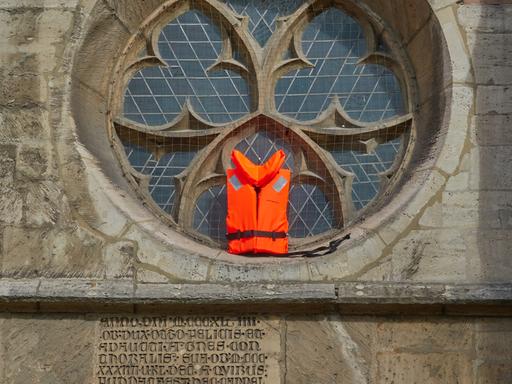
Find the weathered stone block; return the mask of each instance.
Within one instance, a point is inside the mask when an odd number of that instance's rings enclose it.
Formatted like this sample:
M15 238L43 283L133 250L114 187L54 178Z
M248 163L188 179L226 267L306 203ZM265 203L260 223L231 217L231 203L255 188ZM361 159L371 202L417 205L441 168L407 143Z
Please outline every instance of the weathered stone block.
M484 114L512 114L512 86L479 86L477 89L477 97L476 101L477 109L477 114L483 115Z
M30 53L4 53L4 59L0 61L0 82L2 86L0 90L0 106L17 107L29 107L40 106L46 99L47 95L46 88L46 84L39 73L39 64L37 55Z
M133 242L122 241L106 245L103 250L106 275L107 279L115 278L128 278L133 277L134 267L133 265L136 253L135 245Z
M44 181L40 183L25 183L24 188L26 191L24 205L24 209L25 223L30 226L34 227L46 225L56 225L59 216L69 214L69 210L65 201L62 190L54 182L48 181Z
M469 173L467 172L461 172L449 178L447 183L446 186L445 190L451 192L460 192L465 191L469 189Z
M451 6L457 3L457 0L429 0L429 2L434 10L438 10L445 7Z
M35 180L36 179L43 179L48 168L48 153L46 149L41 147L22 146L19 151L17 159L16 169L19 176Z
M16 46L27 44L30 44L37 36L37 28L43 9L37 8L21 8L23 7L7 9L0 8L0 18L2 27L0 31L0 39L5 47L9 44L13 52Z
M436 16L437 16L441 24L450 54L450 58L452 67L452 71L453 80L459 82L473 82L473 76L471 72L471 64L469 56L467 53L463 38L460 32L453 9L450 6L437 12Z
M7 276L33 276L41 274L43 268L48 266L50 259L50 252L46 243L48 233L44 230L10 226L5 228L3 240L3 256L1 270L2 275Z
M442 204L437 202L425 210L419 221L419 225L425 227L441 227L443 223Z
M393 275L393 280L411 280L428 282L451 281L465 281L466 275L465 267L466 259L472 257L477 250L468 246L465 239L460 231L453 229L444 229L442 230L424 230L420 231L414 230L395 245L392 255Z
M29 383L52 384L79 383L91 383L93 370L93 352L92 343L95 323L79 316L43 317L22 316L18 315L5 320L2 329L4 341L2 359L5 365L3 383L8 384Z
M508 5L496 6L472 6L465 5L458 7L457 13L459 22L467 32L501 33L512 33L512 25L510 21L512 17L512 6Z
M436 166L447 173L452 174L460 164L461 160L461 156L467 136L469 128L470 114L473 107L474 97L474 93L472 88L464 86L454 86L452 96L450 109L451 113L450 124L446 133L440 155L436 162Z
M81 0L3 0L0 8L8 9L12 9L28 7L33 8L53 8L62 9L71 8L75 8L80 1Z
M14 145L0 145L0 185L7 186L12 184L14 179L15 166L16 162L16 155L17 147Z
M473 190L512 190L512 147L508 146L495 146L491 147L481 147L472 152L472 172L477 174L471 175L470 181L470 185Z
M285 331L286 349L286 384L339 383L364 383L360 380L364 375L364 367L357 366L358 354L357 350L359 346L355 344L341 324L339 329L332 327L325 318L319 316L313 319L294 319L287 322Z
M49 265L45 270L44 276L54 277L58 276L63 277L87 277L100 278L105 276L105 268L102 250L104 244L104 240L94 235L94 233L80 227L72 227L57 231L48 242L48 246L51 252L51 261Z
M467 36L468 48L472 53L472 59L477 83L493 85L498 84L510 84L512 81L512 65L510 61L512 57L512 34L482 33L469 33Z
M512 355L512 328L508 332L504 330L501 332L478 332L476 338L476 351L479 358L486 360L494 360L494 361L502 359L508 360L508 357ZM512 373L512 366L511 371Z
M433 322L410 320L404 320L399 322L383 323L376 329L376 342L380 351L399 352L412 352L453 353L471 352L473 347L473 333L474 329L471 321L445 321Z
M378 363L376 383L389 384L410 384L414 383L429 384L447 384L472 383L472 366L470 356L458 353L429 353L427 348L427 350L414 353L383 353L377 355Z
M146 269L154 268L169 278L169 281L175 282L196 281L205 280L208 272L209 260L191 252L187 253L178 247L173 247L165 246L156 240L151 238L139 229L133 227L123 238L132 242L137 249L136 258L136 263L142 263L150 267Z
M476 144L483 146L505 146L509 145L512 146L512 115L486 115L482 116L475 116L472 120L472 129L474 133L476 141Z
M510 251L512 248L512 236L509 230L497 230L493 231L487 230L480 230L478 234L478 242L481 262L482 266L481 269L482 279L487 281L500 282L510 281L510 277L512 273L512 259L510 256Z
M48 136L49 130L47 119L48 119L48 113L41 109L33 108L29 109L3 108L0 114L0 125L2 128L0 131L0 142L10 143L31 140L38 140Z
M477 367L477 373L476 384L489 384L508 383L512 382L512 364L508 361L506 362L485 362Z
M23 200L22 195L18 191L7 186L0 186L0 223L15 225L20 224L22 219L23 213Z
M4 36L2 47L4 53L14 55L18 53L22 56L34 57L37 70L28 72L28 74L41 78L41 86L46 87L48 78L44 76L53 72L58 68L62 68L66 63L63 53L69 41L65 36L70 36L73 23L74 11L66 8L60 9L52 8L46 9L37 7L21 7L4 10L0 9L0 17L3 27L1 32ZM42 96L46 92L41 92Z
M440 191L444 186L446 180L444 176L437 171L428 172L428 176L423 186L403 210L404 211L394 215L393 219L379 230L379 234L386 244L391 244L395 239L399 238L415 218L419 214L431 204L435 203L434 199L438 199L438 195Z

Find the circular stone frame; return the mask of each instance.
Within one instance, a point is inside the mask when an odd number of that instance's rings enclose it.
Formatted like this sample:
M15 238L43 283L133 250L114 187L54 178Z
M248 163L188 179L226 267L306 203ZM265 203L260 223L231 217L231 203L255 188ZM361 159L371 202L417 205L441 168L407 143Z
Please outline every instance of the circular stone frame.
M132 8L119 4L113 10L100 1L93 8L87 21L73 67L72 102L73 116L76 123L79 140L92 155L100 167L94 172L98 182L102 201L107 201L132 222L134 236L144 237L146 243L199 263L205 262L210 267L212 258L219 264L218 275L226 268L250 264L256 267L250 271L243 269L256 280L281 279L301 280L306 275L312 277L312 264L324 265L333 271L328 274L339 278L354 275L355 269L348 266L350 257L359 257L357 264L363 267L381 257L385 244L377 233L391 224L396 215L405 210L431 175L432 168L442 148L442 131L447 130L450 117L446 106L450 105L452 76L450 56L439 22L427 1L397 0L383 2L363 1L357 6L350 0L335 2L352 15L363 15L385 40L393 52L403 52L401 72L407 75L405 88L414 123L412 128L406 157L402 162L402 168L392 187L356 222L343 231L352 233L352 239L342 245L337 252L314 261L278 259L233 257L225 252L201 244L181 234L167 222L144 208L149 203L133 192L112 148L113 101L118 100L122 82L128 81L122 75L127 63L135 61L135 56L155 34L150 33L169 20L173 7L186 2L173 0L162 3L154 0ZM412 20L404 17L413 2L416 8ZM432 53L432 61L427 61L422 55L428 48ZM332 234L314 241L327 241ZM108 42L112 49L103 50ZM312 4L322 1L318 0L306 2ZM318 276L327 276L319 272Z

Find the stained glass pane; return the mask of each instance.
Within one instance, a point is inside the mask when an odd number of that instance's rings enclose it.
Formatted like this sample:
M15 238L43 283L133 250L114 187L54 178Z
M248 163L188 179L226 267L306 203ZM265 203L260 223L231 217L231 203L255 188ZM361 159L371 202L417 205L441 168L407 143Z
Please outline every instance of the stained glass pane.
M302 238L315 235L320 234L333 228L333 216L332 206L328 199L318 186L309 184L293 184L290 189L288 208L289 233L291 237L298 238Z
M275 30L277 19L292 13L303 3L303 0L283 0L279 1L271 0L226 0L227 5L238 14L249 18L249 31L260 45L264 46Z
M207 121L214 123L223 123L239 119L250 111L250 95L248 83L241 75L231 70L207 71L218 59L222 49L222 38L220 30L210 17L197 10L192 10L180 16L164 27L159 37L158 46L161 55L167 66L145 68L136 73L127 86L124 102L124 116L134 121L151 126L166 124L177 118L188 98L195 112Z
M193 226L198 232L211 238L221 243L225 243L227 206L227 198L225 186L215 186L204 192L199 198L196 203L195 208Z
M144 147L139 145L125 143L125 152L129 162L135 170L143 174L151 177L149 183L149 192L152 198L161 209L170 214L173 211L176 194L175 177L186 169L193 159L197 151L192 150L188 151L180 151L176 150L166 154L158 159L151 151Z
M395 75L383 65L370 64L358 65L358 61L367 53L367 45L364 32L358 22L337 8L330 8L314 18L302 34L302 46L304 54L314 67L289 72L277 82L275 93L276 108L280 113L301 121L311 120L317 117L331 105L333 97L337 96L344 109L350 117L363 122L378 121L402 114L404 110L402 97L399 83Z
M246 138L239 143L236 148L250 159L255 164L264 164L274 153L280 149L282 149L286 155L286 159L284 167L289 169L293 169L293 155L290 144L283 139L277 138L268 132L262 131Z
M225 39L217 16L207 9L192 9L168 23L158 37L158 50L166 65L145 68L135 73L129 82L125 91L123 117L151 127L170 123L181 114L186 104L209 123L228 123L239 119L251 112L251 94L257 94L241 74L233 70L208 70L219 61ZM312 67L288 72L277 81L274 93L276 108L279 113L300 121L308 121L319 117L336 97L349 117L364 122L375 122L403 114L405 109L399 82L396 77L384 64L358 64L368 52L365 32L358 22L338 8L331 7L318 13L311 7L311 12L316 15L303 30L300 45ZM135 170L149 177L148 193L158 206L170 215L175 211L178 191L176 177L185 171L199 151L212 141L213 134L198 145L198 138L174 138L142 132L138 141L122 135L127 159ZM343 143L351 137L334 135L321 143L340 167L353 174L352 199L357 211L367 206L380 192L382 174L392 167L399 153L403 138L397 138L401 131L384 138L378 135L367 142ZM333 204L337 205L336 197L324 194L324 185L314 185L316 179L310 174L311 178L292 181L287 210L290 238L304 238L330 231L338 222L334 216ZM296 172L293 155L297 144L287 128L268 116L259 116L250 128L253 133L234 146L256 164L263 164L280 148L287 154L284 167ZM276 30L279 18L294 13L305 1L301 0L274 1L270 0L221 0L233 11L248 18L249 31L262 48ZM192 226L197 231L225 245L227 200L225 184L208 189L200 195L193 208ZM250 68L248 56L234 46L233 57ZM378 40L378 51L391 53L384 41ZM291 48L283 52L283 58L292 59L296 53ZM318 158L310 155L313 148L304 151L308 162ZM311 169L322 169L322 165L308 163ZM300 139L301 147L308 140Z
M400 149L402 138L397 139L381 144L369 153L357 150L344 149L342 144L339 148L330 151L335 160L341 167L355 175L353 180L352 189L352 198L354 205L357 210L361 209L374 199L379 192L381 183L379 174L388 170L391 168Z

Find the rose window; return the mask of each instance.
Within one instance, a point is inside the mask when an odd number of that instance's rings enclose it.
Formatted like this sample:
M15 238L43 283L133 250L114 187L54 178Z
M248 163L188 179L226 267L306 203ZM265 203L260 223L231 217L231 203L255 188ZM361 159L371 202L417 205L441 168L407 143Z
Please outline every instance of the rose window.
M280 148L287 154L285 166L293 172L287 212L292 248L299 248L335 235L361 218L395 185L408 153L413 129L408 88L407 59L393 38L393 33L382 26L369 12L350 1L313 1L291 0L279 2L264 0L177 0L162 8L161 14L144 24L133 60L118 70L111 110L111 136L126 175L143 201L163 220L177 230L214 247L225 247L226 187L226 169L231 168L230 155L235 147L257 164L263 163Z

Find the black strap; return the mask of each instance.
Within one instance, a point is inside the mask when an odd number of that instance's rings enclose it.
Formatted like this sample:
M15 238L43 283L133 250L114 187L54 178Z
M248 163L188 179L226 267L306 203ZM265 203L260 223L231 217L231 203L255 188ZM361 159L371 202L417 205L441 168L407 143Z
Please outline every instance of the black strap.
M318 247L312 250L292 252L280 255L275 256L290 257L304 257L308 258L322 256L330 254L336 251L343 241L350 239L351 235L350 233L339 239L332 240L328 245Z
M261 237L265 237L275 239L285 238L289 235L285 232L275 232L267 231L251 230L246 231L240 231L232 233L227 233L226 236L227 240L239 240L244 238Z
M351 238L351 233L344 235L344 237L330 241L328 245L321 246L311 250L293 252L282 254L274 254L273 257L304 257L309 258L327 255L335 252L343 242ZM275 239L278 238L285 238L289 235L285 232L274 232L264 231L251 230L247 231L241 231L226 234L226 238L229 240L238 240L243 238L260 237L267 237Z

